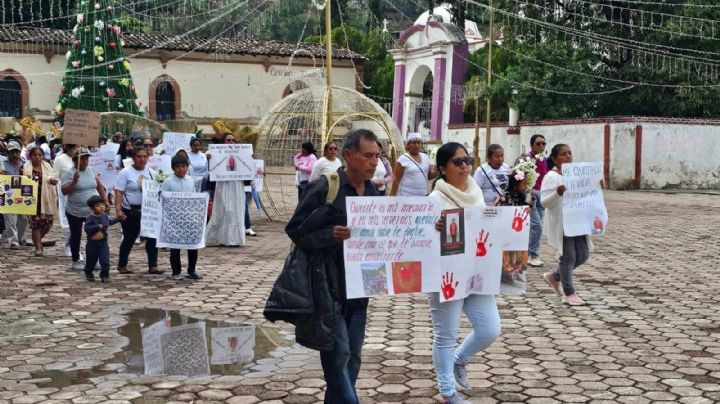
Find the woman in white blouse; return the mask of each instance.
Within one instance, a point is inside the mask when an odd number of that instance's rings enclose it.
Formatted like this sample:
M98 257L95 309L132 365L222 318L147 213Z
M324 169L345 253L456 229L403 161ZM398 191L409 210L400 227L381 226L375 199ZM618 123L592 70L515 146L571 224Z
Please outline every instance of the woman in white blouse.
M325 144L323 150L323 157L317 160L314 164L312 172L309 181L311 182L323 175L325 173L337 171L343 164L337 156L338 147L336 143L331 141Z
M200 139L196 137L193 137L190 142L191 151L188 154L190 174L195 181L196 187L196 191L204 192L206 189L206 179L209 175L208 161L206 154L202 150L202 144Z
M428 181L436 177L435 166L431 164L430 160L427 154L421 152L422 144L422 139L419 133L410 133L407 138L406 149L408 152L399 157L393 169L394 176L390 196L428 196Z

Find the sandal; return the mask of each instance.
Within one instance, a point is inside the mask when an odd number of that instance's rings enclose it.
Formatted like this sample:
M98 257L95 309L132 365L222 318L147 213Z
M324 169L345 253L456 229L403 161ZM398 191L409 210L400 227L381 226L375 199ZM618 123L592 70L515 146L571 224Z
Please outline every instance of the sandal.
M38 250L36 250L34 255L37 257L42 257L44 254L42 249Z

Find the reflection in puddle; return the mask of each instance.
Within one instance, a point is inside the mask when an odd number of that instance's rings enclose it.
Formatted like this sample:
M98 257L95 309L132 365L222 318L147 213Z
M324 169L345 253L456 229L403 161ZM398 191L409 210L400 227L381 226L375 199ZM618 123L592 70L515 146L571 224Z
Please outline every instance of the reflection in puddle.
M240 375L248 372L248 363L269 357L272 350L282 346L289 347L293 342L280 335L277 328L250 325L223 321L203 320L183 315L176 311L169 311L158 309L139 309L127 313L128 323L117 330L120 335L128 338L129 344L112 359L102 365L95 368L69 371L47 370L32 373L33 378L48 378L52 381L42 386L60 388L71 385L84 383L89 379L117 372L154 375L178 375L193 376L213 374L230 375Z

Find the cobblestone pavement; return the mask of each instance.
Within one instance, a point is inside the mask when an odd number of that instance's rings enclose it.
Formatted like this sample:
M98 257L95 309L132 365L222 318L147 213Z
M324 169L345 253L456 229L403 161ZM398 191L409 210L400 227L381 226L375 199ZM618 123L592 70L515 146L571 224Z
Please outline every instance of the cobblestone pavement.
M501 337L469 365L472 388L464 392L475 403L508 402L543 403L574 402L603 403L637 403L658 402L703 403L720 402L720 283L716 272L720 265L720 197L711 195L611 192L606 193L611 220L607 235L595 239L596 251L576 275L578 290L589 305L575 308L563 306L541 279L542 269L531 269L527 295L498 298L503 328ZM166 277L143 274L144 251L134 250L130 265L139 271L132 275L112 274L112 284L86 283L80 273L68 271L69 261L58 247L47 248L45 257L34 258L30 247L10 252L3 241L0 258L0 403L114 403L209 402L246 403L312 403L322 399L324 384L317 354L296 345L275 347L267 357L246 365L239 374L193 378L146 376L124 373L122 350L130 341L117 333L131 310L141 308L172 309L204 319L265 324L261 308L290 247L280 224L255 220L259 235L240 248L206 248L200 252L203 281L175 283ZM431 361L431 325L424 295L374 299L370 308L358 390L363 403L386 402L432 403L438 399ZM116 263L118 228L112 230L113 259ZM82 369L105 372L97 377L82 377ZM542 260L552 262L554 254L544 245ZM168 251L161 251L160 262L168 270ZM280 326L280 334L290 337L291 328ZM54 239L60 241L61 233L55 230ZM470 330L464 321L463 336ZM68 374L65 383L56 383Z

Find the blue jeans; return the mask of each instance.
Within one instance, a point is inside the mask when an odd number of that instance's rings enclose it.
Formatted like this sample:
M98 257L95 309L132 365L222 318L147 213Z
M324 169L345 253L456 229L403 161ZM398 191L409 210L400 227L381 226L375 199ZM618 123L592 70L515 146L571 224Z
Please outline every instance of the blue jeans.
M244 222L244 226L246 230L251 228L251 224L249 210L249 201L252 197L252 193L250 192L245 192L245 209Z
M85 274L92 274L95 267L99 260L101 268L100 274L101 278L105 278L109 277L110 263L110 254L108 242L106 238L99 240L88 239L86 245L86 253Z
M530 216L531 222L529 241L529 254L531 258L539 257L540 241L542 233L542 223L544 216L545 210L540 200L540 191L536 190L532 191L535 196Z
M335 404L355 404L359 403L355 387L361 364L361 351L364 339L367 314L367 309L363 307L347 307L344 313L338 319L338 327L333 350L320 353L323 371L327 386L324 402Z
M429 293L428 297L433 327L433 337L432 356L441 395L447 397L454 395L456 391L456 383L453 368L454 364L467 364L474 355L490 346L500 334L500 319L494 295L470 295L465 298L441 303L439 293ZM464 311L474 329L456 349L460 325L460 313Z

